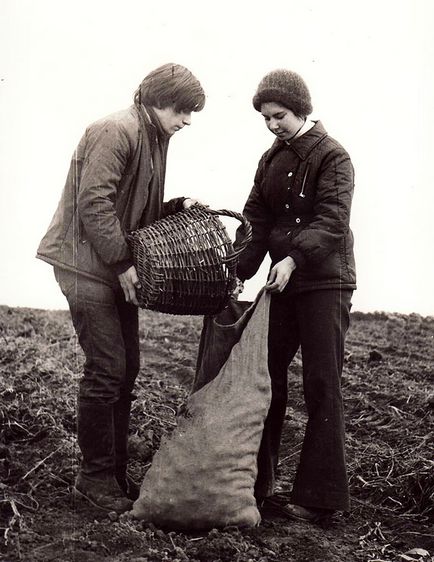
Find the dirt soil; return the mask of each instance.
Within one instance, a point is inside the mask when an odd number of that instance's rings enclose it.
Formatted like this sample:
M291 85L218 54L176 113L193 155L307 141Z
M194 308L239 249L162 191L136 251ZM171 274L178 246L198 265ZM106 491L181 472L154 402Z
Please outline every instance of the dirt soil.
M75 436L75 395L83 358L66 311L50 311L4 307L0 307L0 559L5 561L156 562L162 561L241 562L255 561L268 562L377 562L434 561L434 480L433 413L434 318L415 315L353 313L346 354L343 386L346 410L348 466L353 510L322 524L299 523L272 515L265 516L259 528L244 530L229 528L193 534L164 531L125 516L106 516L71 498L71 489L80 459ZM169 433L176 422L176 411L188 395L194 372L202 318L172 316L140 311L142 360L131 424L131 473L140 482L162 437ZM290 491L303 435L305 416L301 384L301 364L298 356L290 369L290 390L278 480L283 490Z

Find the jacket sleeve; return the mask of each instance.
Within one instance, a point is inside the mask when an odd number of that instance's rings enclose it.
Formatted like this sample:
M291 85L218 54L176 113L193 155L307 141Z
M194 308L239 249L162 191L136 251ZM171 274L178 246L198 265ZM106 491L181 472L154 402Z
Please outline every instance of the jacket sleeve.
M243 281L252 277L258 270L268 250L268 240L272 225L272 215L271 211L265 202L261 190L261 186L263 171L263 164L267 153L265 153L260 161L255 175L254 184L243 210L243 213L252 226L252 238L245 250L241 253L237 267L237 276ZM235 245L236 247L243 236L243 227L241 226L237 229Z
M338 247L341 240L347 233L349 228L351 205L354 187L354 170L348 154L342 149L332 151L326 156L319 170L316 193L313 208L313 220L292 238L287 254L292 257L298 266L313 265L319 263Z
M183 208L183 203L186 198L184 197L177 197L179 198L174 198L168 201L163 203L163 217L165 217L169 215L174 214L182 210Z
M77 199L77 206L80 220L85 230L85 237L93 246L103 261L112 266L118 274L127 269L132 263L132 257L126 239L116 212L115 206L120 183L132 150L130 139L126 132L116 122L106 121L89 126L87 131L85 153Z

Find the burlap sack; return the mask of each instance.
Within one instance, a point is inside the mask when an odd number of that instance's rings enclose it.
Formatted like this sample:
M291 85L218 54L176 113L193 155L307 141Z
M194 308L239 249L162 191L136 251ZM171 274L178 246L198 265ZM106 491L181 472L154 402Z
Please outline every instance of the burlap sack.
M234 345L239 341L242 334L256 307L256 305L262 294L261 291L254 302L231 300L226 308L218 314L211 316L204 316L203 323L199 345L195 377L192 387L192 393L197 391L216 377L227 360L231 352Z
M271 398L271 390L267 362L269 295L264 292L249 311L250 318L218 375L210 382L192 394L187 401L183 414L178 417L178 425L157 452L141 486L140 496L133 505L133 515L162 527L181 530L207 529L228 526L255 526L261 521L253 493L257 472L257 456L262 434L264 421L268 411Z

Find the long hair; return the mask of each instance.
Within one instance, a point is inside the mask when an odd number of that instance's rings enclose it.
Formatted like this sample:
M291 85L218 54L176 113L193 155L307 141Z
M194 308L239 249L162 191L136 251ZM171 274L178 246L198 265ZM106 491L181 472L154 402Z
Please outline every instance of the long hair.
M181 65L172 63L168 63L157 68L148 74L143 80L134 94L134 103L139 107L141 103L148 106L152 106L162 109L171 106L178 112L185 112L198 111L202 110L205 104L205 94L200 83L194 75L186 68Z

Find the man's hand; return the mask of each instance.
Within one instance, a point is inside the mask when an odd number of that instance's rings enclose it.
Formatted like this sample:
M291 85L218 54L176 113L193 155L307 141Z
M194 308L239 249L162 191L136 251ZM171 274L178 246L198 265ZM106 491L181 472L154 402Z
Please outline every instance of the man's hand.
M205 207L209 206L199 200L190 198L186 198L183 202L183 208L186 209L187 209L196 204Z
M296 265L292 257L288 256L273 266L270 272L265 289L271 293L281 293L286 286L290 278L292 273L295 269Z
M140 289L141 285L138 278L137 273L135 266L132 266L124 272L118 275L119 282L123 290L126 302L131 303L137 306L139 305L136 294L136 288Z

